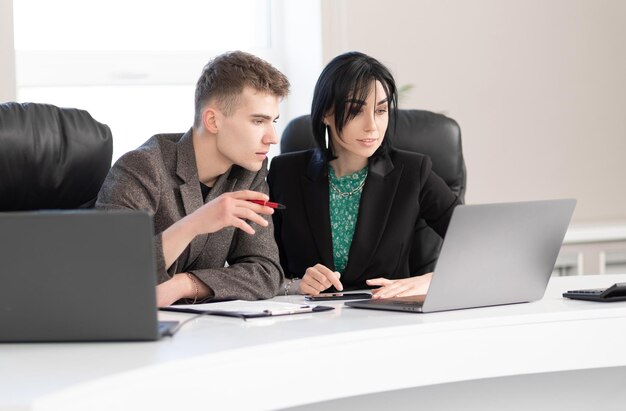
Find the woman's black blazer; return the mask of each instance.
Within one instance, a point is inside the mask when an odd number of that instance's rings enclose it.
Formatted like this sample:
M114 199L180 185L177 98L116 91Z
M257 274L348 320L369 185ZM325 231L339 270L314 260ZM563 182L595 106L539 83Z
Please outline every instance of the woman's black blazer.
M370 161L368 173L361 197L358 217L345 271L341 279L345 289L366 288L365 280L380 277L396 279L409 277L417 267L410 267L409 256L418 218L423 218L441 237L445 235L454 207L461 202L440 177L433 172L430 158L424 155L391 149L388 154ZM273 216L276 240L279 248L281 264L288 278L302 277L308 267L320 263L334 270L329 208L329 190L327 165L318 149L280 155L273 159L268 176L271 200L286 205L286 210L276 210Z

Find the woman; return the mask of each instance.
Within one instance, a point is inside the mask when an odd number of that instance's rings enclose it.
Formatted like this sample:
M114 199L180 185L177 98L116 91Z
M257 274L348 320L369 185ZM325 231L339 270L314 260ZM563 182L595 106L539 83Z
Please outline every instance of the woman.
M313 131L318 149L281 155L273 159L268 177L271 199L287 206L286 210L274 214L275 236L279 247L281 263L288 279L284 284L284 294L316 294L332 288L337 290L379 287L372 292L375 299L426 293L433 273L412 277L414 267L409 266L409 256L416 223L422 217L441 237L445 234L453 209L460 201L441 178L433 172L430 159L423 155L392 149L389 139L393 131L388 128L390 115L396 116L397 89L389 69L373 58L359 52L349 52L334 58L322 72L315 87L311 116Z

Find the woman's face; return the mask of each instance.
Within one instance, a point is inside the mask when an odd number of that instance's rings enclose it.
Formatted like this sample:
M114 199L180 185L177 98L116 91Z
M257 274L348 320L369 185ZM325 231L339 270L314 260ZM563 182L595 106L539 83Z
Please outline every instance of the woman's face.
M376 80L371 83L369 92L365 101L355 101L361 108L357 115L347 123L344 126L340 136L337 133L334 123L334 115L330 114L325 117L325 122L329 125L333 148L335 154L338 158L347 157L355 157L369 158L381 145L385 135L388 125L389 117L388 108L388 98L380 81ZM353 102L347 101L348 105Z

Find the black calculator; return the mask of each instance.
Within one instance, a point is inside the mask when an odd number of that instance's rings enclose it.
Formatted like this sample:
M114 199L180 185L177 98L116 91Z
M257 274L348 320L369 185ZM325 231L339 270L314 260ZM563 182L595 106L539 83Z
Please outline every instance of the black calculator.
M574 290L563 293L563 297L574 299L576 299L603 302L626 301L626 283L617 283L607 288L590 289Z

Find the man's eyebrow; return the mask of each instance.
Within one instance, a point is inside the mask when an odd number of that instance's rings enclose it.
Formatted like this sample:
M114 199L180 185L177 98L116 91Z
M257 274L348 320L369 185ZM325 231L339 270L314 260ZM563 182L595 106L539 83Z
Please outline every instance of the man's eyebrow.
M252 116L250 117L257 118L261 118L267 120L272 120L272 117L270 115L264 114L259 114L255 113L250 115Z
M281 115L278 115L274 118L273 118L269 115L265 114L261 114L253 113L255 114L251 114L251 118L256 119L262 119L268 121L272 121L274 122L278 120L280 116Z

